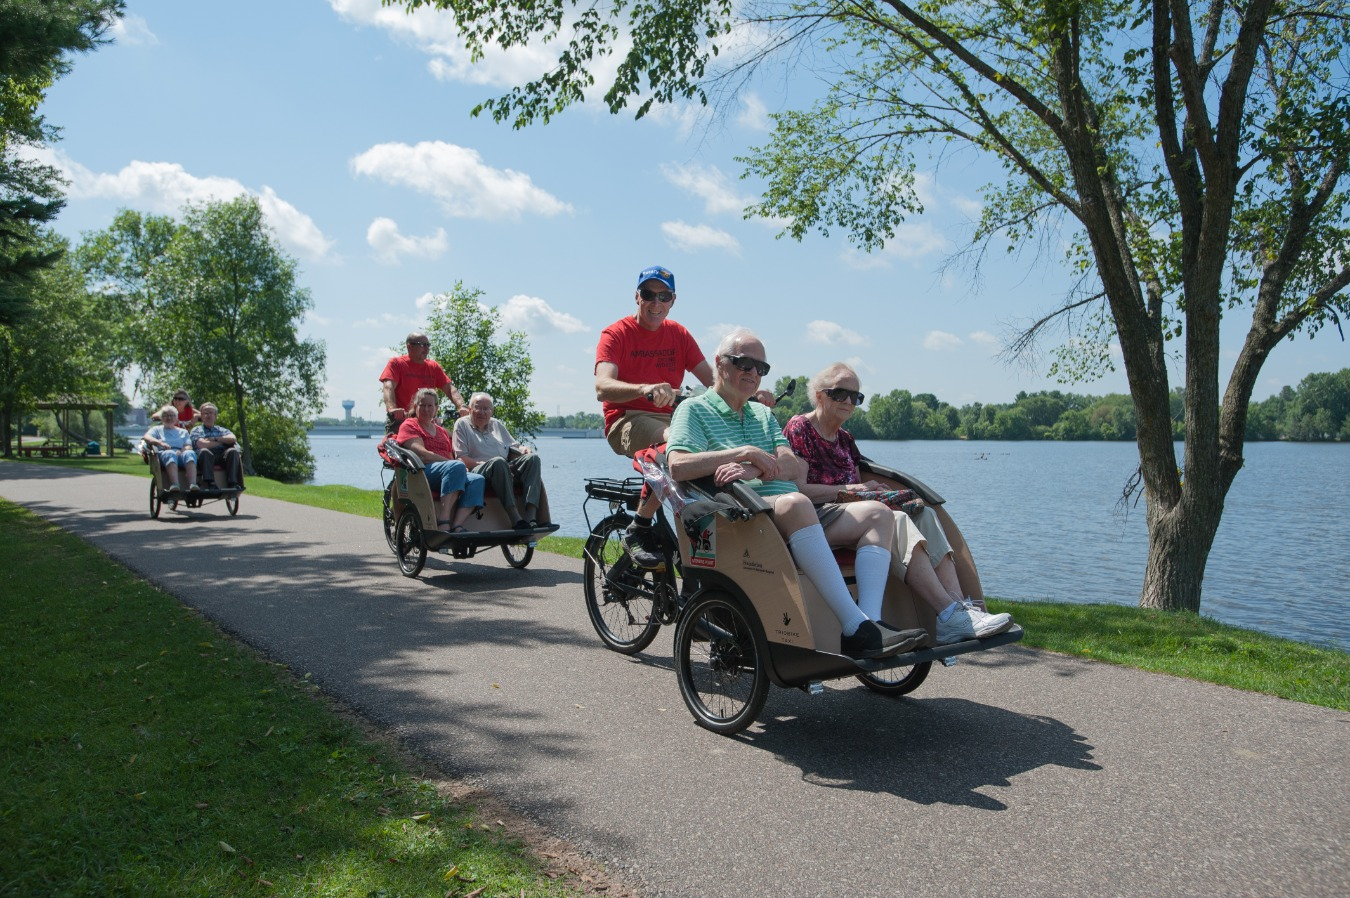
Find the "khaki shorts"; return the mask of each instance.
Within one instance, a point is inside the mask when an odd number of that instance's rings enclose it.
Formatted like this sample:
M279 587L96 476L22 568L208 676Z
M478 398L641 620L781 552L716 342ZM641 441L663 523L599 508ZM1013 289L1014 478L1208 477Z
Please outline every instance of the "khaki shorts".
M664 441L666 431L670 423L670 416L647 412L634 411L624 414L607 433L606 438L614 452L631 458L636 452Z

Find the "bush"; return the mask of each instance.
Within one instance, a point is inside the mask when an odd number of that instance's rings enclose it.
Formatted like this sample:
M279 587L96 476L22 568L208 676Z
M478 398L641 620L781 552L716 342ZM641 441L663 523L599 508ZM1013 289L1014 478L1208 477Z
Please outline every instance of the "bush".
M254 407L249 414L249 440L253 473L283 482L298 483L311 479L315 471L315 460L308 442L307 428L291 416L273 410Z

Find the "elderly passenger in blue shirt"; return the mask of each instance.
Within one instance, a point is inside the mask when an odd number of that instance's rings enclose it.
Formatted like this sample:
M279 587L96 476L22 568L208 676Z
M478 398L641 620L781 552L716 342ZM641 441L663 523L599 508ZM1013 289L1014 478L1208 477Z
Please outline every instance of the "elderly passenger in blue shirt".
M219 409L212 403L207 401L200 408L201 424L191 430L191 443L197 454L203 480L209 488L219 488L214 479L214 468L218 465L224 469L227 481L226 489L243 489L241 455L235 435L228 429L216 424Z
M160 423L150 428L143 437L144 444L157 456L158 462L166 472L168 483L167 492L178 492L180 488L180 476L185 476L187 491L199 491L196 481L196 455L192 448L188 431L178 426L178 410L172 405L166 405L158 412Z

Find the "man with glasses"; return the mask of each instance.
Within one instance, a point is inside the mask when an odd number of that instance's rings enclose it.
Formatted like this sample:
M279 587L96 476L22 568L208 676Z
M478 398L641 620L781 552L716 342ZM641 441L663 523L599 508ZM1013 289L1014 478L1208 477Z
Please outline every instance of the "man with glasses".
M636 313L614 323L603 330L596 350L595 375L596 396L603 404L605 435L614 452L632 458L636 452L664 442L676 395L686 372L692 373L705 387L713 384L713 371L688 330L668 318L676 299L674 274L662 266L652 266L639 273L635 297ZM637 567L657 569L664 562L650 524L661 502L658 496L646 490L633 522L623 536L623 544Z
M386 408L386 434L394 435L407 415L407 409L418 390L425 388L443 391L454 403L461 418L470 412L461 395L437 361L430 359L430 343L425 333L413 332L406 339L407 355L392 357L380 376Z
M673 413L667 450L671 476L678 482L709 476L720 486L742 480L773 507L772 522L783 537L796 564L815 587L841 625L841 653L854 658L876 658L916 648L928 639L927 630L896 630L879 621L890 565L891 511L880 502L868 501L838 505L826 521L796 485L805 472L767 406L752 400L770 369L762 341L747 329L737 329L722 340L715 354L715 383L706 393L682 403ZM854 602L830 546L854 546L858 601Z

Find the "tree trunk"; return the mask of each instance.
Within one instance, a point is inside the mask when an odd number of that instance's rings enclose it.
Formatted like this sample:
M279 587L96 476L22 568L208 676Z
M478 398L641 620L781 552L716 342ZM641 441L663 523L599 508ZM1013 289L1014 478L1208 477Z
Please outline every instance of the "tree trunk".
M1147 566L1139 603L1140 607L1198 613L1201 602L1203 578L1209 554L1221 519L1222 501L1215 510L1207 512L1191 497L1169 510L1157 509L1150 503L1148 513L1149 547Z

